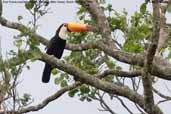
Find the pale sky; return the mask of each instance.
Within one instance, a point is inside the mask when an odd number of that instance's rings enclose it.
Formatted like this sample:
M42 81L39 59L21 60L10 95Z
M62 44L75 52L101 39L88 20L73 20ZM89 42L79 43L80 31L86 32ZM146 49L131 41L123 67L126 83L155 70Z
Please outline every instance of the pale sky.
M51 81L47 84L42 83L41 80L42 73L44 65L45 64L39 61L37 61L33 63L30 63L31 67L31 70L24 69L23 72L20 77L21 83L18 87L20 95L24 93L30 93L34 99L34 100L36 104L48 96L53 94L54 93L59 89L54 83L54 78L51 78ZM50 103L43 109L36 112L29 113L32 114L98 114L96 113L103 114L108 114L108 112L99 112L98 109L101 106L96 102L92 102L88 103L86 102L82 102L77 98L70 98L67 94ZM64 22L75 21L77 20L76 13L78 7L75 3L69 4L65 4L55 3L57 4L52 4L50 5L52 13L48 14L41 18L38 22L40 26L37 33L49 39L53 36L55 32L57 27L62 23ZM31 17L28 11L25 10L24 4L13 4L7 3L9 4L3 4L3 16L8 19L12 21L17 21L17 16L22 14L23 18L22 22L26 25L31 18ZM114 9L118 11L122 11L124 7L125 8L127 12L128 11L130 15L139 8L139 4L143 2L143 0L106 0L107 2L112 3ZM1 26L0 31L1 35L0 35L2 42L3 55L11 49L13 49L13 35L19 33L14 30L6 28ZM119 108L120 106L118 102L113 102L112 100L112 107L116 112L120 111L120 114L128 114L124 109L122 110Z

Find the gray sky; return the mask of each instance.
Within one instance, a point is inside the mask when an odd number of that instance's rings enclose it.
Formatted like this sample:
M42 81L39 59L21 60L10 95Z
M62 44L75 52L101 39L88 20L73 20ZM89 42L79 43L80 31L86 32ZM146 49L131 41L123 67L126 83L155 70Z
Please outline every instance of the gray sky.
M23 72L20 77L21 83L19 86L19 91L22 96L22 93L29 93L33 96L35 103L41 102L42 99L45 98L50 95L57 91L59 88L54 84L54 80L53 75L49 84L43 84L41 81L41 77L44 65L45 64L39 61L37 61L33 63L30 63L31 67L31 70L24 69ZM38 35L39 34L49 39L54 35L56 29L60 24L64 22L75 21L77 20L76 13L78 7L75 3L69 4L63 4L58 3L54 4L50 4L52 13L46 15L40 19L38 23L40 24L38 31ZM100 107L97 102L89 102L91 103L83 102L79 101L78 98L71 98L66 95L65 95L60 98L52 102L47 106L43 109L37 112L33 112L29 114L48 114L46 113L53 114L97 114L95 113L104 114L108 114L108 112L99 112L97 109ZM17 21L17 16L22 14L23 18L22 22L26 25L31 18L31 17L28 11L25 10L24 4L13 4L7 3L9 4L3 4L3 16L8 19L12 21ZM120 11L124 8L128 11L130 15L139 8L139 4L144 0L106 0L107 2L112 3L114 9L118 11ZM6 28L1 26L0 31L1 35L0 35L2 42L3 55L5 55L9 50L14 48L13 45L13 35L15 35L19 33L14 30ZM120 110L119 105L117 101L112 103L110 101L110 104L112 104L112 108L116 110L117 111L115 112L120 111L120 114L125 113L125 110L121 110Z

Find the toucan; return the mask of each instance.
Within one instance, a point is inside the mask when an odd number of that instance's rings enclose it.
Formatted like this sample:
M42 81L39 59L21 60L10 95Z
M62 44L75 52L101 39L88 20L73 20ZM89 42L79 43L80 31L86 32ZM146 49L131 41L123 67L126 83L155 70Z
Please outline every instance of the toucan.
M55 36L53 37L52 38L49 42L48 46L47 47L46 53L50 55L54 55L56 58L60 59L62 56L65 48L67 35L67 32L84 32L93 31L93 27L91 25L78 23L74 22L67 22L69 23L64 23L60 25L56 32ZM50 64L46 63L45 64L45 65L42 77L42 82L47 83L49 82L50 78L51 72L53 68Z

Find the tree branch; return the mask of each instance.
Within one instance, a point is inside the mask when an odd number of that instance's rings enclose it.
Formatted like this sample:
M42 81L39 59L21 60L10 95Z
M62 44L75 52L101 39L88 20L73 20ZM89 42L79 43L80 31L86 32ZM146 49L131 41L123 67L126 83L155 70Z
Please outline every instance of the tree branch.
M96 47L96 43L98 42L86 42L88 43L76 44L67 44L65 48L66 49L73 51L81 51L91 49L95 49Z
M79 3L90 13L92 17L95 21L96 22L98 27L99 27L99 30L103 38L105 38L105 42L110 48L114 48L117 49L117 48L112 39L111 32L108 21L106 17L104 12L97 2L96 0L79 0Z
M105 101L104 98L104 94L106 93L104 93L101 95L99 91L97 92L98 98L95 98L95 100L99 101L101 106L104 110L101 111L107 111L111 113L112 114L118 114L114 112L108 105ZM99 108L99 110L100 110L100 109Z
M117 85L113 83L111 83L104 81L101 80L88 74L80 69L69 64L64 63L53 56L50 56L44 53L42 53L42 55L41 59L49 64L50 64L55 67L59 69L68 73L73 76L77 79L78 79L82 82L86 84L88 84L99 89L111 94L114 94L125 97L132 101L136 103L143 109L148 112L144 106L144 98L140 95L132 90L127 86L123 86ZM160 109L156 106L154 106L154 108L155 114L163 114Z
M114 97L119 100L121 104L130 114L134 114L127 106L121 98L117 96Z
M27 61L28 60L34 58L30 55L32 54L32 50L27 50L29 51L22 51L20 54L20 55L19 55L18 55L7 60L1 60L0 58L0 66L4 66L4 64L5 64L7 68L12 68L12 66L16 66L21 64ZM3 67L0 67L0 71L4 70L3 69ZM21 54L22 56L23 55L22 59L20 56Z
M68 91L73 89L77 87L82 83L79 82L77 82L73 84L62 88L52 95L43 100L42 102L36 105L27 107L25 108L23 108L18 111L0 111L0 114L20 114L27 113L33 111L37 111L43 108L48 105L48 104L61 96Z
M127 63L127 64L143 66L144 64L144 57L147 55L144 53L138 54L126 52L112 48L109 47L100 41L96 42L89 42L82 44L68 44L66 45L66 49L73 51L79 51L86 50L91 48L94 49L98 49L102 51L112 57L121 62ZM171 64L165 60L159 57L155 57L153 62L152 75L168 80L171 80ZM11 22L2 17L0 19L1 26L2 25L9 28L15 29L21 32L23 31L23 28L27 30L29 30L27 27L21 24L13 22ZM48 40L42 36L41 36L37 34L33 33L34 38L35 38L41 43L46 46L47 44L48 46ZM21 62L16 62L15 66L16 65L17 65Z
M144 90L144 95L145 107L148 111L149 112L151 113L149 114L154 114L153 110L154 102L152 84L151 74L153 63L154 56L157 48L159 38L160 26L159 27L160 23L160 17L159 4L158 0L155 1L157 2L153 3L153 17L154 23L152 36L151 41L151 43L147 51L147 55L144 62L144 71L142 79Z
M157 89L153 88L153 91L162 98L166 99L167 100L171 100L171 97L169 96L167 96L163 94L159 91Z
M66 92L75 88L79 86L80 86L81 83L79 82L77 82L73 84L62 88L63 89L58 90L57 92L43 100L42 102L37 105L33 106L30 106L26 108L24 108L18 111L19 114L26 113L33 111L37 111L43 108L47 105L52 101L53 101L58 98Z
M15 29L21 32L28 31L29 31L31 30L24 25L16 22L12 22L8 20L3 17L0 17L0 21L1 25L2 25L9 28ZM41 36L37 34L33 34L35 33L31 34L34 36L32 37L36 37L36 39L40 42L45 45L48 45L48 40Z
M88 84L92 86L102 90L111 94L116 94L125 97L138 104L141 108L145 110L144 105L143 97L137 93L133 91L126 86L122 86L122 87L112 83L102 81L99 79L94 77L79 69L69 64L66 64L54 57L43 53L41 58L42 60L47 62L55 67L68 73L72 75L78 79L79 79L84 83ZM158 107L155 107L156 113L157 114L162 114L162 113ZM26 60L28 59L27 57ZM159 113L156 112L161 112ZM15 59L17 59L16 57Z
M141 70L133 71L130 72L118 70L112 69L108 70L105 70L103 73L94 75L96 77L100 79L106 77L108 75L113 75L121 77L126 77L131 78L140 76L142 72Z
M168 3L164 4L159 3L161 4L159 4L160 6L159 12L160 10L159 14L160 12L160 26L159 39L158 44L155 55L160 56L160 53L161 49L165 47L166 43L167 39L168 41L169 34L171 29L169 27L166 23L166 19L165 15L168 7Z
M66 45L66 49L74 51L78 51L85 50L92 48L94 48L99 49L103 51L107 54L113 57L119 61L130 64L134 65L138 65L143 66L144 62L143 64L145 54L134 54L118 50L111 48L110 48L101 42L99 42L93 43L95 42L89 43L90 42L83 44L68 44ZM154 71L154 75L156 75L162 78L163 76L166 79L171 80L171 64L170 64L166 62L162 59L158 59L157 57L156 61L158 62L154 65L156 67L152 69L156 70ZM9 28L15 29L21 32L24 30L22 29L30 30L27 27L21 24L13 22L11 22L2 17L1 16L0 21L1 25L5 26ZM33 33L34 39L35 37L38 41L47 46L48 44L48 40L45 38L37 34ZM164 66L163 64L164 62ZM162 64L162 68L161 66Z

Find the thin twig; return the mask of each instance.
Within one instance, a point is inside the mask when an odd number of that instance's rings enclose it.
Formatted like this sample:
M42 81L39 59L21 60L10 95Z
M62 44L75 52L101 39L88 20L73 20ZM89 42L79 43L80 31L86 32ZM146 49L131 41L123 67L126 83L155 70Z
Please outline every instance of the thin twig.
M122 99L117 96L114 97L117 98L125 109L131 114L134 114L126 105Z

